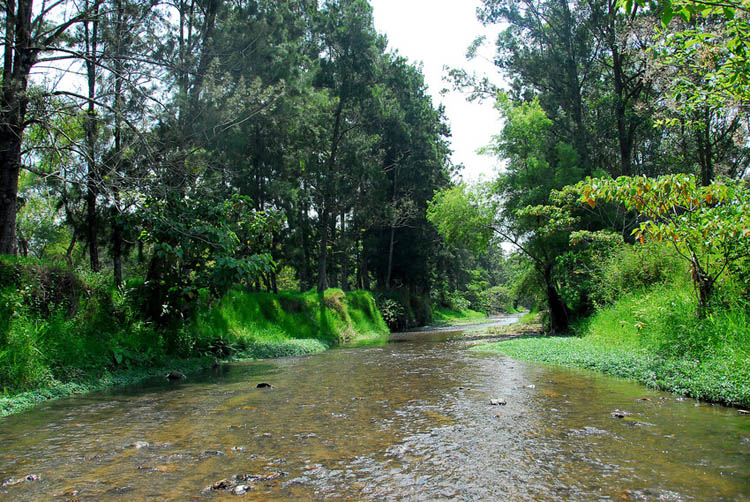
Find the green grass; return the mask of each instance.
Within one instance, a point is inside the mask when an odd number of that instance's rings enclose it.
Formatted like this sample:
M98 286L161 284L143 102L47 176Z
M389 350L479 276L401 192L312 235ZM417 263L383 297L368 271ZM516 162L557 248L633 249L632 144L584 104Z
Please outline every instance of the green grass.
M713 315L706 319L697 319L696 304L690 285L674 284L670 286L658 286L624 296L610 307L601 310L575 329L579 336L561 337L536 337L516 339L473 348L501 353L513 358L591 369L617 376L632 379L651 387L674 392L704 400L740 406L750 406L750 318L747 307L737 304L717 308Z
M224 340L228 343L238 345L243 353L253 355L259 351L264 358L271 346L287 347L281 352L293 353L296 347L305 353L323 350L333 344L360 341L387 335L388 329L378 311L372 296L365 291L344 292L338 289L329 289L323 294L313 292L272 294L231 291L215 305L200 310L188 328L191 338L198 340Z
M487 318L487 314L469 309L459 310L452 309L445 307L435 307L432 312L433 324L439 325L452 324L465 324L480 321Z

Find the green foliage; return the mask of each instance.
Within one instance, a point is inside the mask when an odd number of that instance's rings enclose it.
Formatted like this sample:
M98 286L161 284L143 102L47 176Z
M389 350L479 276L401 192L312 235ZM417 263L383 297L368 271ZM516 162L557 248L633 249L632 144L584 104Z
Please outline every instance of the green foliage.
M750 61L748 57L750 50L750 23L748 19L750 4L747 0L707 1L685 0L669 0L661 3L661 26L657 30L663 45L656 45L653 50L663 65L678 68L678 78L672 80L672 97L678 102L682 113L705 107L722 109L728 101L747 105L750 101ZM644 0L619 0L618 4L628 12L633 12L636 5L645 8L648 3ZM693 78L694 73L702 75L699 79ZM677 22L679 18L685 23L680 26Z
M155 319L182 317L201 289L208 289L214 297L219 297L236 285L246 285L273 270L274 265L270 253L273 232L281 225L282 219L279 214L253 211L251 201L246 197L236 195L219 203L206 199L184 199L180 201L156 202L149 207L142 239L153 245L153 255L146 286L150 298L161 310L150 312Z
M460 184L436 193L433 199L429 203L427 211L427 218L433 224L449 243L458 246L465 246L475 251L486 250L493 235L493 226L496 218L497 206L493 199L488 185L478 185L473 188Z
M557 256L555 267L558 280L558 290L562 299L570 309L578 315L590 314L596 304L594 295L603 276L601 269L604 264L609 262L612 255L618 252L623 245L621 236L612 232L587 232L579 231L571 235L571 249Z
M672 283L687 283L689 274L680 258L674 252L668 244L656 242L649 242L642 245L630 245L622 244L605 260L598 263L591 283L590 296L594 307L605 307L612 304L620 298L628 294L640 292L651 286L658 285L666 285Z
M750 233L750 192L744 182L725 180L717 181L708 186L698 186L694 178L687 175L666 175L657 178L637 177L621 177L617 179L589 179L575 186L580 194L580 202L595 208L597 201L617 202L638 213L643 220L633 233L642 244L647 239L670 243L678 255L690 265L694 284L699 297L698 311L704 317L710 309L713 292L716 282L732 263L747 256Z
M0 262L0 278L3 288L0 292L0 320L3 326L0 336L0 386L12 392L74 380L87 373L117 368L147 365L164 356L163 340L150 325L143 321L139 310L134 304L135 290L116 290L111 287L108 279L99 274L76 274L58 265L49 265L39 261L1 257Z

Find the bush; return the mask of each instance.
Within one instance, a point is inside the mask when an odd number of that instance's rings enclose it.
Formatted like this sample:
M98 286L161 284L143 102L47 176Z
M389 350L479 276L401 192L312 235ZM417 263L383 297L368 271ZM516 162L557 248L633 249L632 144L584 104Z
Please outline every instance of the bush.
M661 285L676 281L682 284L688 277L685 267L679 258L675 256L673 251L669 245L656 242L652 242L642 245L623 245L598 267L591 285L591 299L595 307L600 307L612 304L620 298L628 294L639 291L655 285Z

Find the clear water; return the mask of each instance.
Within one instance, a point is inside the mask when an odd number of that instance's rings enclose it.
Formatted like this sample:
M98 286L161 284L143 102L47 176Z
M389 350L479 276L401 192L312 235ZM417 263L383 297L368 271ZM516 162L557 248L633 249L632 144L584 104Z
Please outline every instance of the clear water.
M209 500L675 500L750 500L750 418L732 409L660 393L629 382L587 372L518 362L500 356L464 351L469 343L456 332L398 334L385 346L339 349L315 356L234 364L174 384L159 380L130 388L52 402L25 413L0 419L0 484L0 500L162 501ZM266 476L239 484L254 485L245 495L234 495L228 490L203 490L216 482L237 475ZM623 418L612 417L614 409L633 413ZM507 405L492 406L489 399L504 399ZM256 389L260 381L272 384L272 389ZM37 480L16 482L28 475L39 476Z

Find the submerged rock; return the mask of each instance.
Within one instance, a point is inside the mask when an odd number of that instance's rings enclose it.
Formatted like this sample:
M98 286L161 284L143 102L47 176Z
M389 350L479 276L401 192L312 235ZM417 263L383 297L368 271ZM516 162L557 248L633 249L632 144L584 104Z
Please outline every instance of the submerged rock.
M248 485L237 485L232 489L231 493L235 495L242 495L247 494L248 490L252 489L252 486Z
M172 371L165 376L166 380L174 381L184 379L188 378L184 375L184 374L178 371Z

